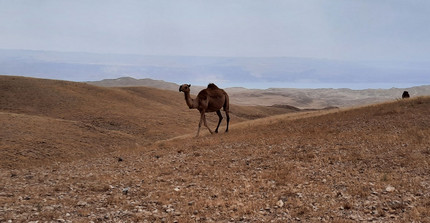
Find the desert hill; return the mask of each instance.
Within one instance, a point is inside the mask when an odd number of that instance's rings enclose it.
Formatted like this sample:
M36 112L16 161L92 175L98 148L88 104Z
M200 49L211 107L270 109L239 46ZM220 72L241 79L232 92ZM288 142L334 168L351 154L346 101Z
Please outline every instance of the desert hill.
M235 98L234 103L240 105L255 105L270 106L276 104L283 104L290 105L304 109L335 107L341 107L345 108L353 106L360 106L390 101L401 98L403 91L407 91L414 97L430 95L430 85L425 85L423 86L419 86L407 88L374 89L354 90L345 88L339 89L334 89L330 88L324 89L308 89L286 88L271 88L262 90L256 89L248 89L240 88L228 89L230 94Z
M177 91L180 85L173 83L160 80L154 80L149 78L141 79L137 79L130 77L119 77L121 78L111 79L104 79L100 81L87 81L86 83L98 86L109 87L136 87L140 86L156 88L160 89L167 90Z
M241 87L227 88L225 89L231 97L231 102L238 105L253 106L258 105L262 106L285 105L297 107L303 109L321 109L329 107L345 107L358 106L389 101L400 98L404 90L408 91L413 97L430 95L430 85L424 85L407 88L373 89L354 90L345 88L338 89L326 88L307 89L291 88L248 89ZM99 86L112 86L116 87L127 86L143 86L169 90L177 91L179 85L172 83L159 80L145 79L138 79L127 77L113 79L107 79L99 81L92 81L87 83ZM196 94L205 87L199 86L194 86L193 91Z
M53 80L8 76L0 76L0 119L2 124L0 134L2 139L1 152L1 166L17 167L16 165L27 165L25 161L37 162L44 165L48 162L62 161L91 156L98 153L115 151L120 148L131 148L149 144L156 141L196 132L199 119L199 114L197 110L189 110L184 101L183 93L144 87L133 87L111 88L99 87L83 83ZM256 106L239 106L231 105L232 124L246 120L258 118L295 111L289 108L280 108ZM208 114L209 124L213 129L217 122L217 114ZM220 128L221 132L225 125L225 120Z
M419 97L355 108L284 114L234 124L228 134L204 135L198 138L188 135L133 148L119 149L112 153L104 153L65 163L18 169L2 168L0 172L1 204L0 221L87 221L180 222L201 221L224 222L348 222L364 221L385 222L429 222L430 172L430 138L429 97Z

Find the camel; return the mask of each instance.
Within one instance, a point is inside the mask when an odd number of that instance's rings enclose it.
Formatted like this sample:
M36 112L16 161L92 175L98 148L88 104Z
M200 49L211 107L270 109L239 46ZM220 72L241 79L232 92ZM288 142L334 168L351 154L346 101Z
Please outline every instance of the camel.
M221 114L221 108L224 108L227 120L227 124L225 132L228 132L230 118L229 115L229 97L227 93L222 89L218 88L214 83L210 83L206 89L201 90L195 99L190 98L190 84L184 84L179 87L179 92L184 92L185 99L186 103L190 109L198 109L200 113L200 120L196 137L198 137L202 123L208 129L211 134L213 134L212 130L208 126L206 120L205 113L212 112L216 112L219 118L218 124L216 130L215 128L215 133L218 133L218 129L223 118Z

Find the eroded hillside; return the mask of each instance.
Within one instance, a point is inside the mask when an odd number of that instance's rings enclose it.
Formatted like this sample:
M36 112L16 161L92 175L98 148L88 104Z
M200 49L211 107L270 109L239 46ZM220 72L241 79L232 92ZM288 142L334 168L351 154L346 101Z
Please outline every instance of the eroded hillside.
M2 167L7 166L12 167L32 165L29 161L41 165L58 161L63 161L90 156L95 154L114 151L121 148L132 148L150 144L156 141L196 132L200 116L197 110L191 110L186 106L183 94L178 92L142 87L105 88L82 83L62 81L8 76L0 76L0 120L2 124L0 128L1 146L0 155ZM244 107L231 105L232 124L247 120L294 111L289 109L258 107ZM207 114L210 126L214 128L217 122L217 114ZM223 121L221 129L226 125Z
M430 97L422 97L357 108L289 114L235 124L227 134L207 135L197 138L186 136L170 140L165 140L151 145L119 150L112 154L101 154L67 163L49 165L42 168L12 169L1 169L0 221L89 221L116 222L120 221L145 222L346 222L366 221L381 222L429 222L430 160L430 115Z
M373 89L354 90L346 88L337 88L339 89L327 88L308 89L300 88L282 88L254 89L249 89L241 87L234 87L225 89L231 97L231 103L239 105L250 105L271 106L275 105L294 106L303 109L321 109L329 107L342 107L361 106L365 105L385 102L401 98L403 91L407 91L414 97L430 95L430 85L423 85L407 88ZM113 86L117 87L124 86L145 86L176 91L180 87L176 84L159 80L143 79L136 79L128 77L124 77L116 79L108 79L100 81L86 82L99 86ZM197 86L193 86L192 92L196 93L205 87Z

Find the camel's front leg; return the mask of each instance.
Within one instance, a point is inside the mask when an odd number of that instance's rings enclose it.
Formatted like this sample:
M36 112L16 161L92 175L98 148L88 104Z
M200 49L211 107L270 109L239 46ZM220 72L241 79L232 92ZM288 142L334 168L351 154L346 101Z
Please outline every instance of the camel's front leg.
M202 116L201 116L198 127L198 130L196 136L197 138L199 136L199 132L202 124L203 118L202 120Z
M199 124L199 126L196 138L199 134L200 128L203 121L204 126L208 129L211 134L213 134L212 130L208 127L206 120L205 113L203 110L201 113L201 118Z

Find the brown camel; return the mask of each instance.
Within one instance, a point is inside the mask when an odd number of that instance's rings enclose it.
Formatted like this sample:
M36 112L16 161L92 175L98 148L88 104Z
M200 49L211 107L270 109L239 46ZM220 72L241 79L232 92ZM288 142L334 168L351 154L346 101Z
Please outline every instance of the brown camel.
M212 130L208 126L206 120L205 113L210 112L216 112L219 118L218 124L216 130L215 128L215 133L218 133L218 129L223 118L221 114L221 108L224 108L226 115L227 119L227 123L226 132L228 132L229 123L230 119L229 114L229 98L227 93L222 89L218 88L215 84L211 83L206 89L201 90L195 99L190 98L190 84L184 84L179 87L179 92L184 92L185 98L186 103L190 109L198 109L201 116L196 137L200 135L199 134L200 128L203 122L204 126L207 127L210 133L213 134Z

